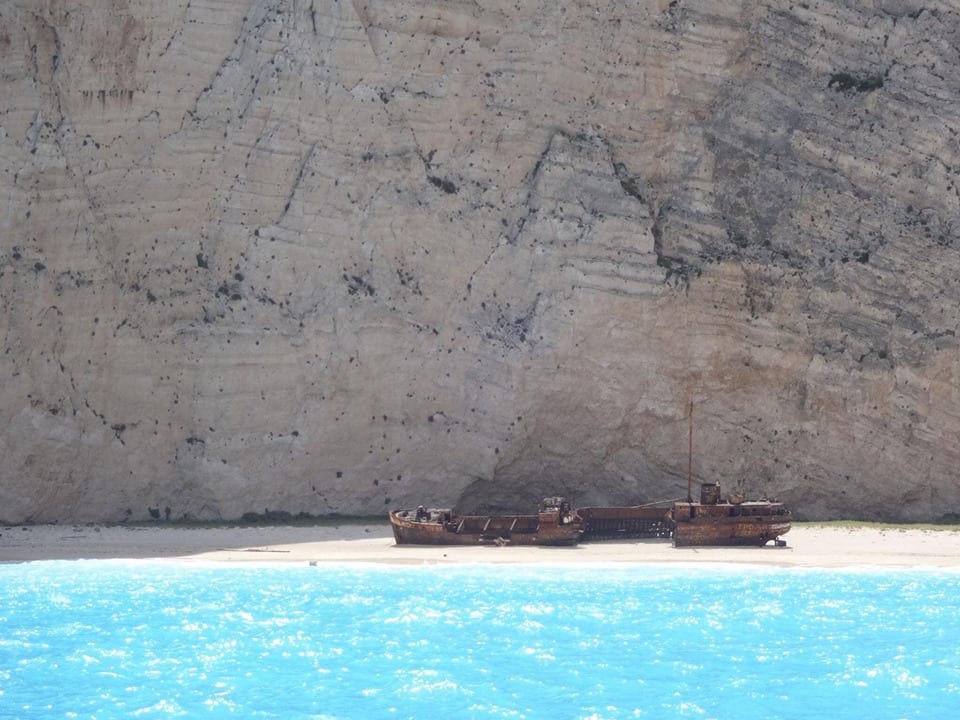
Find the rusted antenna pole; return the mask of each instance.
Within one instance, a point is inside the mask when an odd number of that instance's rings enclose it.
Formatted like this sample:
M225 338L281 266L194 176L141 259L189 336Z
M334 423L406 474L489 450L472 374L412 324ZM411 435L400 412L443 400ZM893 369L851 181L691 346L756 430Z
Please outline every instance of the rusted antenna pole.
M687 503L693 503L692 492L692 461L693 439L693 421L692 417L693 407L693 401L690 401L688 409L688 421L689 425L688 432L688 486Z

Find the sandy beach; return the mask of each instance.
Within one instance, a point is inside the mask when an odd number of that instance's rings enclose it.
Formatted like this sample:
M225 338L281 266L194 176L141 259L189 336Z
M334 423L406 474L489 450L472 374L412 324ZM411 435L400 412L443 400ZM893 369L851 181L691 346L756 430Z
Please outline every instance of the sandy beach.
M152 558L194 562L276 562L312 564L342 562L362 562L396 564L505 563L737 563L798 567L960 567L960 532L954 530L798 525L785 538L787 547L737 548L674 548L668 540L641 540L584 544L571 548L509 547L432 547L395 545L389 524L354 524L314 526L219 527L55 525L0 526L0 562L23 562L49 560Z

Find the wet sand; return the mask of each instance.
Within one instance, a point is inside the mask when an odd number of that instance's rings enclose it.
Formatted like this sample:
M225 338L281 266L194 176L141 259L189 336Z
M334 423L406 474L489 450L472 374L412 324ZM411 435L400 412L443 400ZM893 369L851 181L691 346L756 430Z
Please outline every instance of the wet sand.
M41 525L0 527L0 562L23 562L47 560L164 558L190 562L278 562L311 564L345 562L397 564L486 563L738 563L793 567L960 567L960 531L953 529L918 529L897 527L846 527L798 524L785 537L787 547L674 548L669 541L660 540L590 543L571 548L473 546L469 547L396 546L388 523L364 525L231 527Z

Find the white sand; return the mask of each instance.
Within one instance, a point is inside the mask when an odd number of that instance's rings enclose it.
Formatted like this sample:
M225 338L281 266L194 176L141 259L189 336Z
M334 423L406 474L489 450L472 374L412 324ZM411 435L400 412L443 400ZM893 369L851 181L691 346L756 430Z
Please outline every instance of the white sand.
M431 547L395 545L388 523L369 525L193 528L170 526L144 527L47 525L0 527L0 563L58 559L144 558L176 558L188 561L219 562L282 562L305 563L358 562L404 564L475 563L739 563L810 567L884 566L889 567L960 567L960 531L865 527L855 529L796 524L786 537L787 547L739 548L674 548L668 540L591 543L572 548L510 547Z

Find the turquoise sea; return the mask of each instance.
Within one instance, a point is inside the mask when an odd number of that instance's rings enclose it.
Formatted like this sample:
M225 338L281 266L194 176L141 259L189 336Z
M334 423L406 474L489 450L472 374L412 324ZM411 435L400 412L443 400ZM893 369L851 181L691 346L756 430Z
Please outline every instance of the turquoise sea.
M0 718L327 718L449 720L456 718L764 718L938 718L960 717L960 574L955 572L781 569L736 566L570 565L502 566L203 566L171 562L59 561L0 566Z

